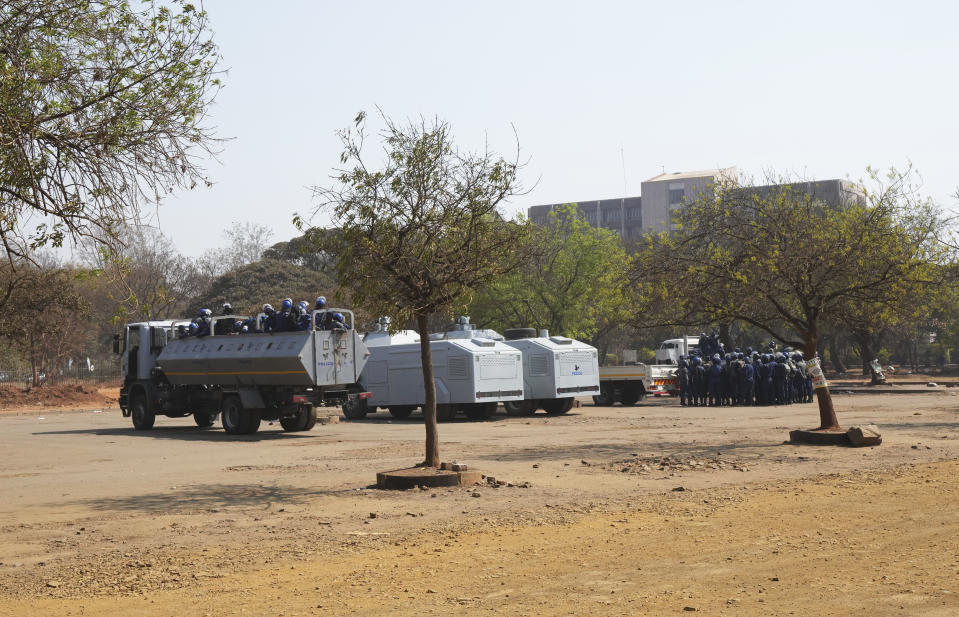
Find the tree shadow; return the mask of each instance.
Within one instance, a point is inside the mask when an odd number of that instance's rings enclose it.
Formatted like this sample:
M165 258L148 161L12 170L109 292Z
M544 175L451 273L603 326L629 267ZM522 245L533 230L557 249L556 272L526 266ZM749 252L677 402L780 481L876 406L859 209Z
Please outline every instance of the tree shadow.
M181 488L172 488L168 491L128 496L79 500L74 503L100 511L137 511L149 513L172 513L194 510L207 510L231 507L245 507L258 506L265 510L270 509L275 505L303 504L319 496L329 496L345 494L356 494L355 487L327 490L289 486L268 486L260 484L238 484L230 485L217 484L213 485L189 486Z
M693 457L704 457L724 456L746 458L760 458L765 455L755 454L748 451L777 449L787 445L781 441L761 443L721 442L707 444L699 443L665 442L659 441L654 444L635 443L631 444L594 443L559 446L540 446L502 453L477 456L473 458L485 460L519 462L526 461L556 461L581 460L597 462L612 460L626 459L636 456L645 458L674 456Z
M181 426L156 428L146 431L135 430L131 427L78 429L55 431L39 431L31 434L36 435L82 435L111 436L159 439L172 439L180 441L219 442L248 442L271 441L279 439L300 439L310 437L309 432L291 432L267 430L261 430L256 433L247 435L237 435L229 434L221 429Z
M940 431L947 434L959 436L959 421L955 422L906 422L894 423L876 422L881 434L884 429L897 430L927 430Z

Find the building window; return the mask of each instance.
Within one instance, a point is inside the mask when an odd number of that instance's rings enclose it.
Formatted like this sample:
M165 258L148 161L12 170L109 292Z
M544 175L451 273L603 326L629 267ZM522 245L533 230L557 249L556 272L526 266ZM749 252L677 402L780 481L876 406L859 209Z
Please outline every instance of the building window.
M628 208L627 211L627 219L632 220L639 220L642 218L641 213L641 208Z
M685 188L683 184L670 184L669 191L669 203L670 205L683 203L685 199Z
M608 210L604 212L604 218L605 222L616 222L620 221L620 210Z

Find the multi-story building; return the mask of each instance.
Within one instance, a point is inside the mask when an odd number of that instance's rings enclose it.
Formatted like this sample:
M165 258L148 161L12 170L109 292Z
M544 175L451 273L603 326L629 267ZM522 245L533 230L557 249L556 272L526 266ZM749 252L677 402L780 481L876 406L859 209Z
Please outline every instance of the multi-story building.
M708 195L716 184L725 181L736 181L738 175L735 167L730 168L687 172L664 173L644 181L641 186L643 218L646 222L645 232L656 232L672 230L676 224L676 212L686 203L690 203Z
M639 196L630 197L576 202L579 212L590 225L610 229L615 231L625 238L634 237L644 233L641 200ZM538 224L545 224L548 213L563 204L550 204L530 207L527 214L530 220Z
M676 228L677 214L683 204L690 203L708 195L718 183L738 181L738 173L735 167L688 172L663 173L641 183L641 196L572 202L576 203L579 211L590 225L614 230L624 238L634 238L646 233L672 230ZM844 204L861 198L861 194L854 183L843 180L833 179L820 181L789 183L796 191L811 194L815 199L832 204ZM528 216L534 223L543 224L549 212L562 204L535 205L528 209ZM747 187L748 191L767 192L783 185Z

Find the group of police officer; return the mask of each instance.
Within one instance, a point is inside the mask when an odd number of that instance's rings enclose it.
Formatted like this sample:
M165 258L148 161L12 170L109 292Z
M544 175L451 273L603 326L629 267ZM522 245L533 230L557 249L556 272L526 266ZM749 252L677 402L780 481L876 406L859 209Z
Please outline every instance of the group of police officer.
M234 316L233 308L229 302L223 304L221 316L214 323L212 311L206 308L199 310L197 316L186 326L179 326L179 335L202 337L211 334L243 334L263 332L267 333L318 330L348 330L352 327L347 323L342 313L325 309L327 305L325 296L319 296L316 300L312 312L307 301L301 301L294 305L292 298L284 298L280 304L281 309L277 312L271 304L263 304L262 314L241 320L227 319Z
M747 348L745 353L738 350L722 355L722 347L715 339L701 338L701 355L681 356L677 373L679 384L681 405L687 406L760 405L774 405L811 402L813 398L813 385L802 354L787 348L781 352L777 352L773 343L764 354ZM715 342L719 352L712 346Z

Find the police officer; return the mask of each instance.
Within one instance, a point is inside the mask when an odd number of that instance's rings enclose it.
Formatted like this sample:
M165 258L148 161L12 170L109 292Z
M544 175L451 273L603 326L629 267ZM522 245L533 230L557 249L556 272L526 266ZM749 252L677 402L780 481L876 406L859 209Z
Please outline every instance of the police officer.
M311 330L311 315L310 315L308 302L304 300L299 302L294 308L294 312L296 325L296 329L300 331Z
M751 360L753 368L753 377L754 381L753 388L753 404L758 405L762 405L761 391L761 379L760 375L762 366L761 354L757 351L753 351Z
M230 334L238 331L234 324L235 320L223 319L217 319L214 325L214 334L219 335ZM232 316L234 313L232 306L229 302L225 302L222 306L220 317L225 316Z
M687 406L687 399L691 399L690 384L690 372L687 360L685 355L680 356L677 372L677 377L679 384L681 406Z
M269 303L263 305L262 310L264 316L262 320L261 331L271 333L277 331L277 314L275 310Z
M798 352L794 352L791 357L795 369L792 375L792 389L794 402L806 402L805 387L806 377L807 379L805 365L802 359L802 354Z
M734 406L740 404L739 388L742 369L742 364L739 360L739 354L735 352L729 354L726 366L727 404Z
M762 400L761 405L770 405L774 400L772 378L775 364L772 359L771 354L763 354L761 358L762 362L760 370L760 391Z
M786 365L786 358L781 352L776 354L775 363L772 368L773 376L772 374L775 401L777 405L782 404L787 404L786 391L786 386L788 378L788 369Z
M707 395L708 399L707 404L710 406L720 406L721 400L724 376L724 372L721 359L718 353L713 355L712 360L707 375Z
M706 382L706 369L703 364L702 359L698 356L694 356L692 360L693 362L693 369L691 376L692 389L694 397L694 405L699 406L705 406L706 402L706 393L707 389Z
M350 330L351 326L345 322L345 318L343 314L338 312L334 312L331 316L330 321L330 330Z
M751 359L745 359L742 353L738 355L740 356L741 370L739 380L739 396L740 404L748 406L753 404L754 378L754 368Z
M282 332L291 331L295 329L292 314L293 303L291 298L284 298L281 303L281 309L277 312L276 323L276 332Z
M329 330L329 323L330 315L327 310L327 302L325 296L318 296L315 302L314 311L322 311L317 313L315 319L314 328L318 330Z
M201 337L210 335L211 332L212 310L205 308L199 310L196 318L191 322L196 324L195 336ZM193 328L191 328L191 332L193 332Z
M258 319L254 316L241 321L237 321L237 332L242 333L240 334L256 333L260 331L258 327Z

